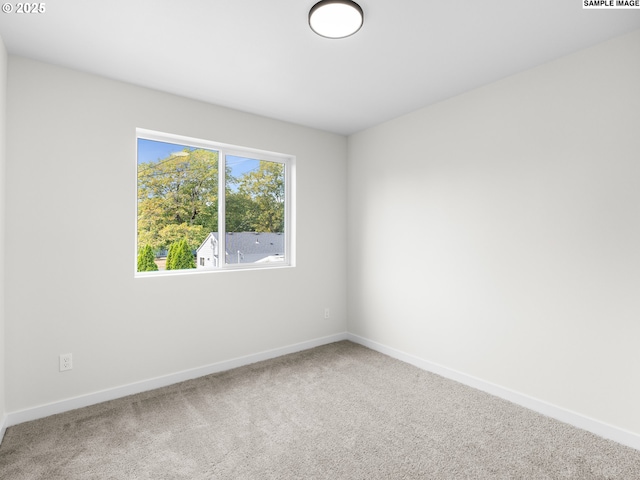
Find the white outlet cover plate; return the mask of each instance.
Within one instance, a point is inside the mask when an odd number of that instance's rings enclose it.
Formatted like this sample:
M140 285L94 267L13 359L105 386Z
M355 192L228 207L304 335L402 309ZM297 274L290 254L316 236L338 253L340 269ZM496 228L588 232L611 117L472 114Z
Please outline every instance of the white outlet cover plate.
M59 357L59 369L60 371L64 371L72 369L73 366L72 361L72 354L68 353L70 354L61 354Z

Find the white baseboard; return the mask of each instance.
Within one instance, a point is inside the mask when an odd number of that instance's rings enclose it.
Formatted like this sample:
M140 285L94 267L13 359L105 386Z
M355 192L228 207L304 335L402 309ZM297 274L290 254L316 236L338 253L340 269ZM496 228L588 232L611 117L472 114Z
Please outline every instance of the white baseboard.
M640 450L640 435L594 419L549 403L452 369L417 357L348 332L347 339L353 342L364 346L422 369L488 393L560 421L638 450Z
M7 426L7 415L3 414L2 413L2 417L0 420L0 444L1 444L5 434Z
M640 450L640 435L611 425L481 379L420 358L354 334L345 332L333 335L228 360L205 366L89 394L6 414L0 421L0 444L7 428L21 423L119 398L130 395L159 388L191 379L227 370L343 340L348 340L420 368L488 393L542 414L635 449Z
M100 391L44 405L9 413L5 416L0 433L4 434L4 430L8 427L22 423L115 399L130 395L163 387L195 378L232 369L246 365L313 348L319 346L347 339L347 332L320 338L224 361L197 368L179 372L110 389Z

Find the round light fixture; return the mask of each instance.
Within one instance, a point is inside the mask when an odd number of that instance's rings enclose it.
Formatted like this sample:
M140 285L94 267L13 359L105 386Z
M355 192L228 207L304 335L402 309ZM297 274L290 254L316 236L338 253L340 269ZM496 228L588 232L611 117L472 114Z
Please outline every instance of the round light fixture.
M309 25L314 32L321 36L335 39L347 37L354 34L362 27L364 18L363 11L361 7L355 2L348 0L322 0L314 5L309 12Z

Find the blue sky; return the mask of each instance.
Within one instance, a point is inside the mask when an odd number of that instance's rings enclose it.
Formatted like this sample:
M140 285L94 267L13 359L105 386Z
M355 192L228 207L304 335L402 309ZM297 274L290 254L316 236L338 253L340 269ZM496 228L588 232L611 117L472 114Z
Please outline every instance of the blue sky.
M228 168L229 166L232 170L232 175L239 176L249 171L253 170L257 170L259 167L259 160L252 159L241 157L227 155L226 160Z
M173 153L183 151L186 147L184 145L180 145L145 139L139 138L138 141L138 164L152 161L156 161L164 159L168 157Z
M154 162L165 159L174 153L183 151L186 147L192 150L195 148L182 145L138 138L138 164L148 162ZM228 155L226 159L228 167L231 167L233 176L239 176L248 171L257 169L260 161L252 159Z

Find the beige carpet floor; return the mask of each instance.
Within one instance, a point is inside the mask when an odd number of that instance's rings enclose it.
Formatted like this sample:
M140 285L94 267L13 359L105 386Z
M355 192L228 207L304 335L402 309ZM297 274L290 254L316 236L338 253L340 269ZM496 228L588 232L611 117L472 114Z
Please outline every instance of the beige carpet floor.
M640 479L640 451L628 448L346 341L329 345L8 428L0 450L0 478L8 480L45 479L429 479Z

